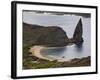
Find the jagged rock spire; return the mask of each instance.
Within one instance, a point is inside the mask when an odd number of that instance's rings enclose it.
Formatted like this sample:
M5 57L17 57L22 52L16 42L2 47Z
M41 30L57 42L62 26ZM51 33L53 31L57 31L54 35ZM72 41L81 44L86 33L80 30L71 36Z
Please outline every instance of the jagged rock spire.
M83 39L82 36L83 32L82 23L81 17L75 29L74 33L73 38L75 41L76 42L77 41L81 41Z

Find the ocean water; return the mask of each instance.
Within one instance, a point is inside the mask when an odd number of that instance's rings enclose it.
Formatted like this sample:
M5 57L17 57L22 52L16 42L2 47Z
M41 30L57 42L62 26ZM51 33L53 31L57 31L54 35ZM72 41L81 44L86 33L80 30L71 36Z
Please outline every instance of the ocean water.
M69 60L75 58L80 58L84 57L91 56L91 19L90 17L86 17L74 15L66 14L68 15L58 15L42 14L38 14L31 12L23 12L23 22L25 22L31 24L35 24L45 26L45 27L50 26L58 26L62 28L66 33L66 34L70 39L73 36L74 32L75 29L78 22L80 18L82 19L83 29L83 37L84 41L82 45L80 46L74 45L70 45L65 47L57 48L48 48L44 50L42 50L42 54L47 57L55 59Z

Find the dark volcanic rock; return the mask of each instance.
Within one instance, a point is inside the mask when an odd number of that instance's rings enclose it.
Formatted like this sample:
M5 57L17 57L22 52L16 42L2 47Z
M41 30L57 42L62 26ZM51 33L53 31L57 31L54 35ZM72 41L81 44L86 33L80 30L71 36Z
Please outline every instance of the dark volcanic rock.
M69 38L65 35L67 34L59 27L43 27L45 28L41 28L40 31L41 36L38 37L40 38L38 38L36 43L38 44L50 46L55 46L53 47L59 46L63 46L67 45L66 40ZM45 32L46 31L48 32Z
M68 36L67 38L66 33L62 28L55 26L45 27L37 25L29 25L24 23L23 26L23 39L26 44L29 43L27 44L40 45L48 46L57 47L66 46L67 44Z
M46 26L46 27L38 25L34 25L23 23L23 40L25 44L40 45L48 46L53 47L60 47L65 46L71 43L79 44L83 42L82 33L83 35L82 23L81 19L80 19L75 29L74 33L73 38L69 39L68 38L65 31L61 28L57 26Z
M82 35L83 33L82 23L81 19L80 19L75 29L74 33L73 38L67 39L66 41L68 44L73 43L77 44L78 45L82 43L83 41Z
M82 22L81 19L80 19L76 27L74 32L73 39L74 43L77 43L75 44L82 42L83 42L82 34L83 34Z

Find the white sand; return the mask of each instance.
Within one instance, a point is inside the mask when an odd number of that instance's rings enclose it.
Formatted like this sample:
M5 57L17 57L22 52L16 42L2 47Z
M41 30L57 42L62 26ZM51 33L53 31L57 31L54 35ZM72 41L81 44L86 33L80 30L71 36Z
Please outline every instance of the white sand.
M29 52L31 52L33 56L34 56L41 59L52 61L57 60L58 62L62 62L69 61L63 58L56 57L52 56L48 56L48 57L42 55L41 52L42 49L53 49L58 47L50 47L38 46L34 46L30 48ZM60 47L59 46L59 48L60 48Z
M41 50L47 47L39 46L34 46L30 48L29 52L31 52L33 56L35 56L41 59L50 60L48 61L53 61L53 59L45 57L41 54Z

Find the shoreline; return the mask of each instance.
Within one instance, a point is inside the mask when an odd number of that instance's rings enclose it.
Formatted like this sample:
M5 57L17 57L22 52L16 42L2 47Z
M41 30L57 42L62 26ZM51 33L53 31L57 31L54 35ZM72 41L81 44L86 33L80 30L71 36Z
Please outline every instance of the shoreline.
M33 56L34 56L40 59L52 61L56 61L55 60L59 62L67 62L72 60L74 59L67 60L62 58L56 57L51 57L43 56L43 53L42 55L41 50L46 49L48 48L47 47L41 46L32 46L29 50L30 53L31 51L32 55ZM51 47L53 48L49 48L47 49L57 48L55 47ZM79 58L73 58L76 59L81 59L81 57ZM83 56L82 58L84 58ZM88 56L87 55L87 57L88 57Z
M80 67L87 66L91 66L91 56L84 57L80 58L75 58L68 60L64 61L66 60L58 59L57 60L55 56L55 58L50 58L46 56L44 56L41 52L42 49L46 49L49 47L41 46L32 46L31 48L30 46L29 52L31 52L31 55L30 55L23 60L23 69L26 69L24 70L29 69L36 69L51 68L55 68L70 67Z
M64 62L69 61L71 60L66 60L62 58L54 57L50 58L52 57L43 56L43 54L41 52L42 49L48 49L46 48L48 47L40 46L34 46L30 48L29 52L31 52L33 56L37 57L37 58L51 61L55 61L55 60L59 62ZM48 48L49 49L53 49L57 47L50 47L52 48ZM60 46L59 48L61 48Z
M34 46L30 48L29 52L31 52L33 56L37 57L38 58L47 60L52 61L54 60L47 57L43 57L45 56L41 55L41 50L46 48L47 47L39 46Z

